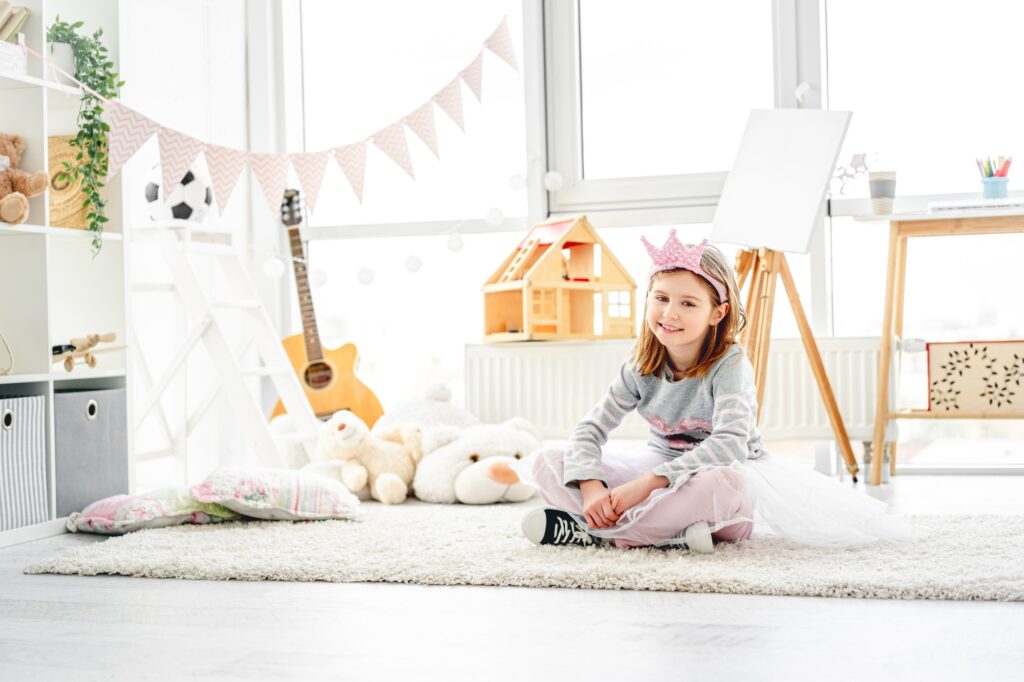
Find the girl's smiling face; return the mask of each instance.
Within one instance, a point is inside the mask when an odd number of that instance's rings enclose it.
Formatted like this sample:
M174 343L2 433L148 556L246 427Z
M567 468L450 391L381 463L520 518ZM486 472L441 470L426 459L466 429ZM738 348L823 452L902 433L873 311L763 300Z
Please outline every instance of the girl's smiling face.
M707 284L698 275L686 270L677 270L655 275L648 294L646 323L655 336L665 347L675 369L682 370L695 362L705 336L725 315L728 310L728 302L715 307Z

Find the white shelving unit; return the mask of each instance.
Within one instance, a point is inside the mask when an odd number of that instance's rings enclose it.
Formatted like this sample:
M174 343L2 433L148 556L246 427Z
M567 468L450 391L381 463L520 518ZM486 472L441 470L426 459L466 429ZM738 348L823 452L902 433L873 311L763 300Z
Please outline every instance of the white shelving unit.
M50 347L90 333L116 332L116 346L125 345L128 330L122 197L119 175L106 185L108 221L100 254L92 256L89 231L50 227L47 194L30 199L30 223L14 226L0 222L0 330L9 342L15 361L12 375L0 376L0 396L43 396L45 400L45 433L48 518L47 522L0 532L0 547L61 532L65 519L57 517L57 493L62 483L57 474L55 452L54 396L66 390L128 389L128 351L98 353L96 368L79 365L71 372L51 363ZM52 136L76 134L79 92L53 81L40 61L29 56L27 74L0 74L0 131L21 134L28 145L20 166L29 172L47 170L47 140ZM119 64L118 37L120 30L118 0L17 0L32 12L24 30L27 47L46 55L45 30L58 17L69 22L84 21L83 33L103 27L103 39L115 64ZM128 454L132 449L130 428L124 435ZM123 464L132 474L130 459Z

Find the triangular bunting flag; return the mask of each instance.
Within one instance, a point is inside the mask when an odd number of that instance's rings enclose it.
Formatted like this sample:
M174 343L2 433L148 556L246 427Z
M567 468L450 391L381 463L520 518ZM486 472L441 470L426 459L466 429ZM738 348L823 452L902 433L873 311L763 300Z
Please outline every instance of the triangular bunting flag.
M250 167L258 181L272 215L277 219L280 215L280 207L287 179L289 159L287 155L250 153L248 157Z
M241 151L220 146L207 144L204 149L204 153L211 178L214 194L220 215L223 216L226 207L246 162L246 154Z
M179 184L204 146L200 140L171 129L159 127L158 134L162 172L163 197L168 197Z
M371 136L373 143L394 161L414 179L415 179L405 136L404 128L401 122L397 122Z
M360 203L362 202L366 155L366 145L364 141L359 143L333 149L334 156Z
M481 51L469 66L460 73L461 77L466 83L479 101L482 101L482 63L483 51Z
M463 119L461 87L458 76L434 96L433 100L456 124L464 133L465 131Z
M110 130L108 141L108 177L113 177L157 130L157 125L151 120L131 109L123 106L114 101L108 101L105 106L108 114L108 123Z
M420 138L439 160L439 152L436 134L435 122L432 103L429 101L418 109L407 116L405 120L406 125Z
M326 169L326 165L328 154L327 150L318 152L289 154L293 166L301 183L309 213L315 212L315 207Z
M507 19L503 18L502 22L498 27L484 43L485 47L507 63L518 72L518 68L515 50L507 23Z

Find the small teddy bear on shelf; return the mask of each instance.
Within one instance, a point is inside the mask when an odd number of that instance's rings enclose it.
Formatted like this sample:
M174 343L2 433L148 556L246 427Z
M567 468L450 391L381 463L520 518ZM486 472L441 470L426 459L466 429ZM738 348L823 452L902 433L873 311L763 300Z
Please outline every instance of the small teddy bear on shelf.
M12 224L18 224L26 222L29 216L29 206L28 199L44 192L48 184L48 178L44 171L31 174L18 168L26 146L24 140L20 135L13 135L0 132L0 220Z

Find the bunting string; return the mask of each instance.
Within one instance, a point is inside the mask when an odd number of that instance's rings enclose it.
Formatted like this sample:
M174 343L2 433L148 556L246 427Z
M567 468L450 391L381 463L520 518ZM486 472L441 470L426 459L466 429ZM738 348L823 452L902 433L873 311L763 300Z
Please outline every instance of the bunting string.
M114 176L154 134L158 137L164 195L168 197L201 153L205 156L218 209L223 214L244 167L250 169L266 199L269 210L276 217L290 166L294 169L304 192L309 212L314 211L329 160L334 159L360 204L364 194L367 145L374 145L414 180L415 174L408 148L405 128L410 130L440 160L433 105L438 107L465 133L461 82L465 83L478 101L482 101L484 52L488 51L518 72L518 64L507 21L504 17L471 61L433 96L404 116L359 141L317 151L280 154L255 153L212 144L160 124L141 113L114 100L106 100L31 48L25 48L27 53L44 62L47 67L76 83L84 91L105 101L105 118L110 127L108 177Z

